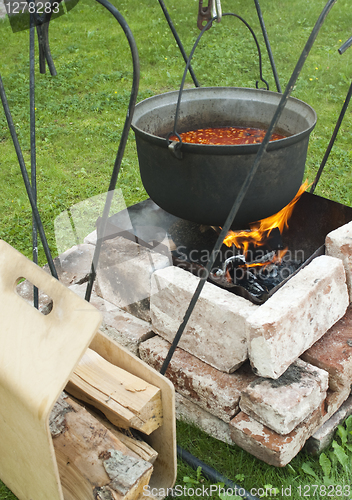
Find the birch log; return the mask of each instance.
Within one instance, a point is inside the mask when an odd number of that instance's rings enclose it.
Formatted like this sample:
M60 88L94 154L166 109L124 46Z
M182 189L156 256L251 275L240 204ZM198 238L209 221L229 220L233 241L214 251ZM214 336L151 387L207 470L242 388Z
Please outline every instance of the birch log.
M49 424L54 446L62 486L65 500L137 500L143 497L143 487L149 483L153 468L151 464L139 458L105 427L80 405L63 393L55 405L50 417Z
M123 429L118 429L103 415L92 407L88 407L87 410L90 413L103 425L128 448L138 457L153 464L158 456L158 452L155 450L147 443L144 440L137 438L127 431L123 431Z

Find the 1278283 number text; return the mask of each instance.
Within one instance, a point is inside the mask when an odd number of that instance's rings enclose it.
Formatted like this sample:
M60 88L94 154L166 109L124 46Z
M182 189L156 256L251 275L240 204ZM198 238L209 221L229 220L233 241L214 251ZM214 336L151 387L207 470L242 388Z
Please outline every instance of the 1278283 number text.
M300 497L312 497L316 496L325 497L332 497L335 499L338 497L343 498L343 497L351 499L352 495L352 487L349 485L331 485L327 486L323 485L303 485L297 487L297 491Z
M52 13L59 13L59 2L28 2L24 1L20 2L15 1L13 2L9 2L5 3L6 10L8 15L19 14L27 12L32 14L36 13L40 14L47 13L47 14Z

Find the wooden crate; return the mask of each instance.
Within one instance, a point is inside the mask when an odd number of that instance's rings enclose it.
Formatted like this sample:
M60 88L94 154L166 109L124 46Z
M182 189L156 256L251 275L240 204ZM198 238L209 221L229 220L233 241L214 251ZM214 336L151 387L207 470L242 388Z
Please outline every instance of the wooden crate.
M6 243L0 240L0 402L0 478L20 500L64 500L54 448L49 429L49 414L88 345L107 360L161 389L164 423L146 439L158 454L150 484L151 488L163 489L172 488L176 478L176 442L174 388L168 380L139 359L98 331L102 319L99 311L64 286ZM16 293L16 285L22 277L28 280L53 299L53 310L45 316Z

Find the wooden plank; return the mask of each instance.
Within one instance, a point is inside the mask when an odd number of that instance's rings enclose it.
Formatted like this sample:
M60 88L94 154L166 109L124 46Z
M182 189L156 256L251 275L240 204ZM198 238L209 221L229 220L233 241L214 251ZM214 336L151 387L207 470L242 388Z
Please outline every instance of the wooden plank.
M143 496L143 487L149 483L153 468L149 462L135 458L135 454L95 418L83 407L63 393L55 405L50 417L49 424L65 500L137 500Z
M49 414L74 368L93 338L102 320L101 313L90 304L76 295L5 242L0 240L0 315L1 319L0 344L0 478L20 500L63 500L51 436L49 432L48 423ZM25 278L53 300L53 309L45 316L16 293L16 285L21 278Z
M162 425L162 413L161 392L159 388L152 385L124 370L108 362L93 350L87 349L66 386L66 391L75 397L98 408L113 424L121 428L133 428L149 434Z

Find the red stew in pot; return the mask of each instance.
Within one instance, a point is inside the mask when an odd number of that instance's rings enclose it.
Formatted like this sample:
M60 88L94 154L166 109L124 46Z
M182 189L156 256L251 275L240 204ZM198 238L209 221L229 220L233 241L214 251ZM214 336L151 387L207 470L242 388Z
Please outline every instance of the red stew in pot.
M266 133L266 130L257 128L245 127L217 127L215 128L208 128L192 130L179 134L183 142L188 143L215 145L236 145L261 143ZM270 140L273 141L285 138L286 136L275 133L273 133ZM172 135L169 139L178 141L176 136Z

